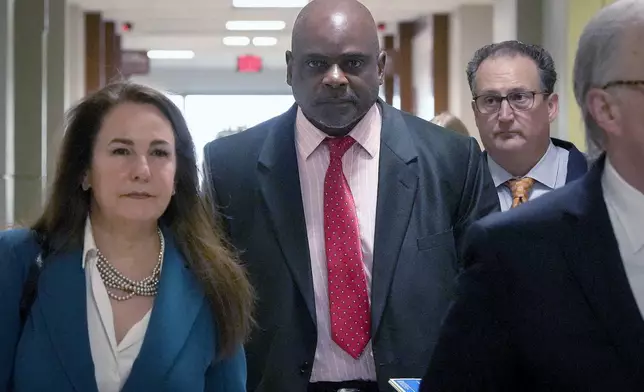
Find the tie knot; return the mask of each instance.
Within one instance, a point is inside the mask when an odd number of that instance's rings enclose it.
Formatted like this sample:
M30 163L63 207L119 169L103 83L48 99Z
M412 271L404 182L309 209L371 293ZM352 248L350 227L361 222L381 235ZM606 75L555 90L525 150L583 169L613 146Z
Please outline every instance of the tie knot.
M352 137L348 136L341 137L333 138L328 138L325 140L328 146L330 154L330 157L332 160L337 159L341 159L348 150L356 141Z
M535 182L534 178L527 177L519 179L512 179L507 181L506 184L510 189L512 193L513 201L513 207L517 206L517 205L528 201L528 197L531 190Z
M507 181L507 183L513 194L518 193L528 193L534 184L535 180L529 177L525 177L520 179L511 179Z

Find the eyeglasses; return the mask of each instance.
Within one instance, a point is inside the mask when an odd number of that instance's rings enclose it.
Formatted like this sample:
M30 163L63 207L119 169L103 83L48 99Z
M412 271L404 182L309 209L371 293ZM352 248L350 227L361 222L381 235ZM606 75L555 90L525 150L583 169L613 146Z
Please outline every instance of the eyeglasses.
M603 87L602 85L602 89L606 89L611 87L620 86L640 86L644 85L644 80L615 80L617 81L613 81L606 83Z
M540 94L550 94L545 92L522 91L520 92L513 92L504 96L491 94L481 95L473 97L474 105L477 110L478 111L483 114L492 114L498 112L500 109L504 100L507 100L510 107L515 111L525 111L530 109L533 107L535 99L535 95Z

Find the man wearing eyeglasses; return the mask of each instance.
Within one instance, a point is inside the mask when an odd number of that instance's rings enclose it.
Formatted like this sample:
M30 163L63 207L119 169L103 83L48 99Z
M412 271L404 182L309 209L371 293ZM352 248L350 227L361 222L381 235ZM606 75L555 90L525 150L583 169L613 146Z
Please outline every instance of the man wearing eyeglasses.
M550 124L558 115L558 96L554 91L557 76L553 59L546 49L514 40L484 46L475 53L467 68L467 77L473 97L472 106L477 124L486 153L487 162L498 193L501 209L505 211L546 193L582 176L587 170L587 159L572 143L550 137Z
M469 227L463 260L465 271L459 276L455 297L443 322L440 336L421 387L420 392L536 391L639 392L644 390L644 52L644 0L617 0L597 12L584 29L579 40L573 68L574 94L583 116L587 139L602 152L588 173L581 179L506 213L489 215Z

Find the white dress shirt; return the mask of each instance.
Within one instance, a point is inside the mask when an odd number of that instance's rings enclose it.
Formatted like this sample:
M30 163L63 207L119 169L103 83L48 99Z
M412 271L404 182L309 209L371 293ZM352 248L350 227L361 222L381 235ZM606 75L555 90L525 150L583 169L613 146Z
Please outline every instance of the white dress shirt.
M620 253L629 283L641 314L644 315L644 195L625 181L614 168L607 158L602 178L603 195L615 236L617 240Z
M368 343L362 355L356 360L337 345L331 338L328 291L328 276L324 234L323 194L324 180L330 160L328 147L323 142L327 135L313 126L298 108L295 137L300 182L307 232L315 299L317 326L317 344L310 382L325 381L376 380L375 365L373 357L372 342ZM373 253L375 230L375 214L377 201L380 140L382 120L378 106L376 103L348 135L356 140L343 157L343 169L355 202L358 219L365 274L369 293L371 292Z
M529 196L529 201L553 190L562 187L566 184L569 151L563 148L556 146L551 142L545 154L533 168L527 173L525 177L533 178L535 181ZM513 200L511 191L509 187L504 184L509 180L515 178L488 155L488 166L494 182L500 202L501 210L506 211L511 208Z
M97 249L92 230L90 219L88 217L85 227L84 245L82 265L85 271L86 280L87 316L90 347L95 370L95 376L99 392L119 392L127 380L134 362L140 351L149 322L151 310L127 332L126 336L117 345L111 303L105 286L97 268Z

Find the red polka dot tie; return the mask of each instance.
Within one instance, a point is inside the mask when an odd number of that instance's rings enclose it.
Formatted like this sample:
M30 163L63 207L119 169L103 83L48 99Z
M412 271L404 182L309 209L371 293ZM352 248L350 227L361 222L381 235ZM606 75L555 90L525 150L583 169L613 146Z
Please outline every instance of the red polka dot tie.
M330 163L324 180L324 209L325 243L328 272L328 290L330 311L331 331L333 341L354 358L359 358L370 338L370 315L368 293L359 234L358 220L354 200L343 172L342 157L355 142L353 138L347 136L341 138L327 139L330 155Z

